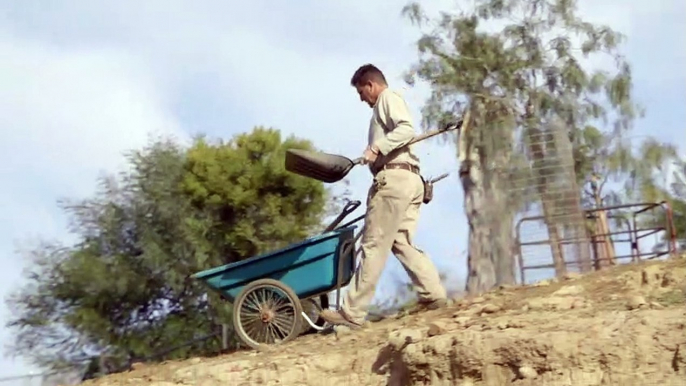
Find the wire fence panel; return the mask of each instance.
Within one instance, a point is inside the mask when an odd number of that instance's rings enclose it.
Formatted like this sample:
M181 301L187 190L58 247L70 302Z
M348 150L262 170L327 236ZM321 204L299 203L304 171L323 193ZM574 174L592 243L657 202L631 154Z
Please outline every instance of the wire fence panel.
M676 253L676 246L670 231L673 227L669 208L666 203L640 203L609 206L583 210L587 235L583 240L589 240L591 267L596 270L618 264L663 258ZM551 252L552 241L546 230L545 215L522 217L516 225L518 257L521 281L527 283L550 278L555 276L555 266ZM579 236L565 233L557 242L560 246L562 253L576 253ZM567 259L564 263L568 271L577 271L581 270L577 261ZM603 223L602 227L598 224L601 219Z
M568 137L566 129L561 125L552 125L545 129L521 133L517 141L523 144L517 162L512 163L510 172L501 177L507 179L507 194L512 201L511 210L515 212L516 253L520 270L525 266L543 266L550 269L545 276L562 276L569 271L589 271L591 267L590 245L586 229L586 222L581 200L581 190L578 186L571 141ZM530 223L522 224L521 218L540 217L541 221L534 225ZM535 249L532 244L523 255L521 248L523 242L537 242Z

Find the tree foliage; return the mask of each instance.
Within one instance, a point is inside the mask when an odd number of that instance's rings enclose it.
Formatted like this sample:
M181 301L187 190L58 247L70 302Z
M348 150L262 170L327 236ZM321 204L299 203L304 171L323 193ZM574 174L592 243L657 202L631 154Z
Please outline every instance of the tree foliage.
M642 142L637 143L628 138L616 136L612 133L604 132L593 126L587 126L580 130L575 138L574 149L575 170L578 184L582 186L588 183L591 178L596 178L600 197L603 206L642 201L651 201L658 200L660 187L665 185L658 180L664 179L668 166L677 159L677 149L672 143L662 143L651 137L644 138ZM592 193L587 188L584 200L587 206L591 206Z
M427 17L417 2L405 7L403 14L425 31L417 44L420 58L408 73L408 83L420 80L430 83L431 94L423 109L424 126L440 125L467 110L471 112L472 124L464 139L466 152L463 175L466 210L470 225L468 290L478 292L513 279L512 239L514 212L538 201L545 215L557 269L564 269L556 244L560 232L552 220L563 210L580 210L580 187L574 187L575 179L565 168L565 160L571 160L571 147L586 126L607 127L617 137L623 136L642 109L632 101L632 78L630 66L618 51L624 36L608 27L587 22L580 17L574 0L479 0L453 13L443 12L436 18ZM558 189L571 185L572 195L560 198ZM607 64L599 69L592 61Z
M682 159L676 162L676 169L673 174L673 179L671 185L671 193L667 198L673 213L674 233L679 243L679 247L681 251L686 251L686 159Z
M662 167L664 173L656 173L652 175L650 179L646 178L639 187L638 194L645 200L651 202L659 202L663 201L667 203L672 215L673 229L668 228L657 247L662 249L666 244L671 242L672 235L675 239L676 247L680 252L686 250L686 159L680 158L676 158L672 163L673 168ZM647 221L643 221L643 226L667 226L667 211L661 211L653 218L648 218ZM653 153L653 156L664 156L663 152L657 152L657 154Z
M202 138L187 153L187 171L181 188L197 211L204 214L203 222L194 224L200 240L205 240L210 250L227 264L264 251L276 249L311 235L321 223L328 197L322 184L286 171L284 165L285 151L289 148L308 148L299 140L290 138L283 142L275 132L257 128L252 134L241 134L228 143L209 144Z
M32 263L23 286L7 300L14 314L7 326L17 333L12 353L28 357L41 365L53 367L81 365L94 355L106 352L114 358L143 358L174 345L218 331L219 325L229 315L229 308L188 276L199 271L245 258L303 238L322 222L330 192L319 182L286 172L283 165L284 150L292 147L310 149L310 142L291 137L283 140L278 130L257 128L250 133L239 135L228 141L211 142L199 137L188 149L169 139L154 140L145 148L127 154L131 169L121 175L102 177L97 194L88 199L64 201L60 205L71 220L71 231L79 241L67 247L55 242L43 242L25 253ZM215 339L171 353L171 357L208 354L216 349L219 342Z

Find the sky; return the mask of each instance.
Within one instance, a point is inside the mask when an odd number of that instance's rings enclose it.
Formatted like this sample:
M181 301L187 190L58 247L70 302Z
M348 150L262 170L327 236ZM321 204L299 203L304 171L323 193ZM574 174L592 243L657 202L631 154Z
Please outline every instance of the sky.
M225 139L259 125L276 127L285 133L309 138L323 151L358 157L366 144L366 133L370 111L349 85L350 74L363 63L374 63L385 72L392 88L404 88L401 75L417 58L415 44L419 31L399 15L405 1L364 2L360 0L343 2L260 0L241 2L160 0L103 2L0 0L0 169L3 185L0 195L0 292L2 298L22 284L21 274L27 263L16 250L40 238L70 242L65 218L55 203L63 197L86 197L94 192L96 179L101 173L118 171L126 166L121 152L144 145L151 134L167 134L185 140L198 132ZM664 141L680 143L683 155L686 135L686 45L674 43L686 34L686 3L680 0L659 0L627 3L620 0L581 0L582 15L590 21L605 23L625 33L629 39L624 50L633 66L636 97L647 109L647 117L636 124L635 137L652 135ZM455 173L435 186L435 200L423 209L416 241L454 283L462 283L466 261L466 221L463 213L461 187ZM433 141L418 147L424 173L433 176L458 168L452 148ZM396 260L390 258L376 297L388 296L394 281L407 279ZM370 177L366 168L358 168L349 175L353 197L364 201ZM0 377L23 374L35 369L23 361L0 357ZM417 121L428 90L422 86L403 91ZM0 331L0 345L8 345L13 335L3 327ZM449 10L455 2L443 0L431 4ZM9 312L0 304L0 324L5 325Z

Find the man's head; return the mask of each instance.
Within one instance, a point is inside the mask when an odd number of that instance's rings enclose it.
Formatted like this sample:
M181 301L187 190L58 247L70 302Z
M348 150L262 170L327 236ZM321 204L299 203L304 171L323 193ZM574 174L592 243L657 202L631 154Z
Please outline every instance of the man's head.
M360 67L354 74L351 80L351 85L355 87L360 97L360 100L372 107L376 104L379 94L388 87L386 80L382 72L378 68L371 64L367 64Z

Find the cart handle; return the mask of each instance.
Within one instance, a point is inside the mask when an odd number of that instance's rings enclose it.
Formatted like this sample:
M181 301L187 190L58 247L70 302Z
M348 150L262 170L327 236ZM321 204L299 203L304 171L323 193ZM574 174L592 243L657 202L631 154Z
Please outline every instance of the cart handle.
M329 232L335 229L343 220L347 216L358 208L361 204L360 200L356 200L347 202L342 211L333 222L326 227L323 233Z

